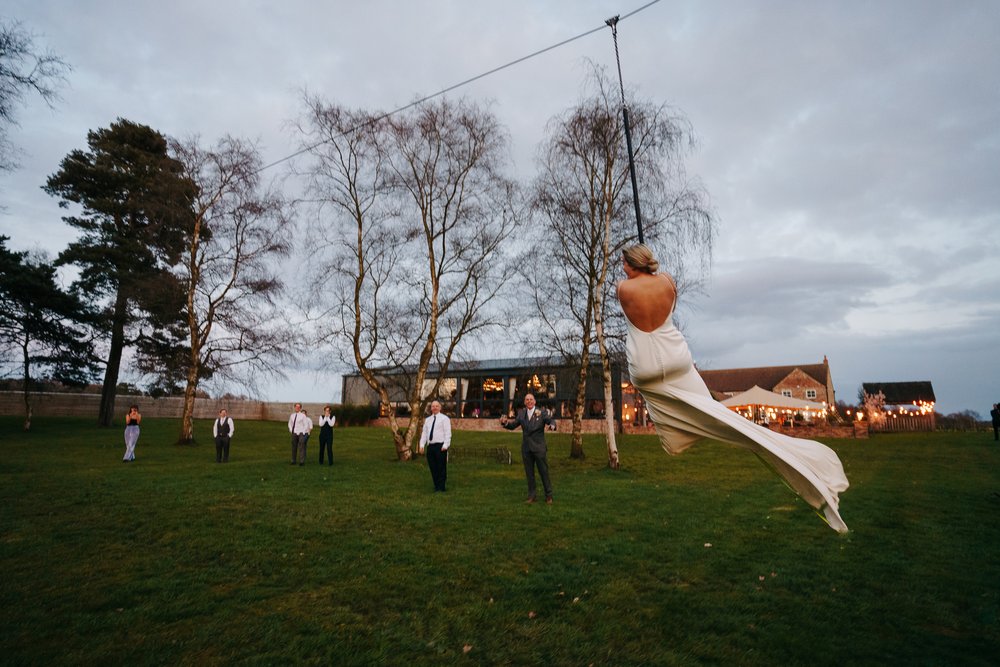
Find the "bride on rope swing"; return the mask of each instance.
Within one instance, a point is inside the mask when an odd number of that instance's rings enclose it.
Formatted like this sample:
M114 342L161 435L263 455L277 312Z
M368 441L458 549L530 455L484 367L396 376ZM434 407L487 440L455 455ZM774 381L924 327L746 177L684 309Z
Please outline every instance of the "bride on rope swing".
M834 451L819 442L786 436L753 423L725 407L713 398L695 367L685 339L672 320L677 294L676 285L669 275L659 271L659 264L648 246L638 244L623 250L623 266L626 278L618 283L617 296L627 320L627 360L632 383L642 395L663 447L669 454L677 455L701 439L714 439L749 449L767 464L833 528L842 534L849 530L839 514L839 494L850 486L840 460Z

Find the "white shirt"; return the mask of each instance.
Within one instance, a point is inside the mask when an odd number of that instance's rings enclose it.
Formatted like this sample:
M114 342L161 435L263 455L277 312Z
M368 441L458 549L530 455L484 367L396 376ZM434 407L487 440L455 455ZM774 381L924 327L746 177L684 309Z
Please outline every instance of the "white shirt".
M234 433L234 423L232 417L227 417L224 421L228 423L229 429L228 435L231 437ZM220 419L218 417L213 423L213 437L218 437L218 428L220 423Z
M328 425L332 427L334 426L336 420L335 416L331 415L329 417L325 415L320 415L320 426Z
M451 429L450 418L441 412L436 415L430 415L425 419L419 445L419 449L423 451L428 443L443 443L442 450L446 450L450 447L450 443L452 434ZM429 439L432 427L434 432L433 439Z
M291 433L296 434L308 434L313 427L313 423L306 415L301 412L293 412L290 416L288 422L288 428Z

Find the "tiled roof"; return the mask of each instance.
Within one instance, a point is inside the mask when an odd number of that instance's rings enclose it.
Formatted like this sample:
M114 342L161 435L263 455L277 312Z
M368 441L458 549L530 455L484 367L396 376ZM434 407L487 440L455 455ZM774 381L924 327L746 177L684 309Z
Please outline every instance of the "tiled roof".
M796 369L801 370L821 384L826 385L828 369L826 363L815 364L714 370L698 370L708 388L714 393L730 393L747 391L755 385L771 390Z
M563 367L564 363L557 357L516 357L495 359L452 361L449 365L449 372L461 372L478 371L484 373L525 372L541 368ZM373 368L373 372L391 374L415 370L417 365L408 365L401 368ZM432 376L440 372L440 364L432 363L428 365L427 373ZM601 363L598 357L596 362L592 360L592 365ZM353 372L352 377L358 374Z
M876 394L880 391L885 395L885 404L894 405L910 404L915 401L936 402L935 395L930 381L910 381L908 382L884 382L862 383L863 390L870 395Z

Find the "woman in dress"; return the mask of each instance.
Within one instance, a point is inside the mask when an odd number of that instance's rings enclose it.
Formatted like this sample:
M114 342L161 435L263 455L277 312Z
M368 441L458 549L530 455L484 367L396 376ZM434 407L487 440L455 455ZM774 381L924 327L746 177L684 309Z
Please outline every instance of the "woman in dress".
M839 458L830 448L818 442L790 437L757 425L730 410L714 399L695 368L685 339L671 321L677 294L673 279L659 270L659 265L650 249L644 245L634 245L623 252L625 279L618 284L618 298L627 320L627 357L632 383L641 393L662 445L669 454L676 455L702 439L715 439L750 449L784 479L805 501L819 511L832 528L840 532L848 530L838 511L840 493L847 489L849 484Z
M124 435L126 446L126 450L123 458L123 462L130 462L135 460L135 455L134 451L140 432L141 414L139 413L137 405L132 405L124 420L126 425Z

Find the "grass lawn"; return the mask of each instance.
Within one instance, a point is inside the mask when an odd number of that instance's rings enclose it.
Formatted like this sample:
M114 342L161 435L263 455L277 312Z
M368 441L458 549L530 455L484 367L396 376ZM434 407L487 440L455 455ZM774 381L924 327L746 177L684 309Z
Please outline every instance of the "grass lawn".
M2 568L0 664L76 664L559 665L996 665L1000 654L1000 450L987 434L900 434L829 442L840 454L851 482L840 509L852 532L839 536L748 452L713 442L671 459L651 435L621 438L623 471L606 470L601 438L586 440L587 461L570 461L568 435L549 435L555 505L526 505L518 434L456 432L454 447L510 445L515 465L457 459L449 465L448 494L434 494L425 461L397 464L386 430L337 429L334 467L317 466L317 437L312 438L307 466L291 466L289 437L282 423L238 422L229 465L215 465L209 421L196 424L200 445L176 447L177 420L144 420L135 463L122 464L122 429L97 429L90 420L37 419L30 435L19 431L20 419L0 416L0 564Z

